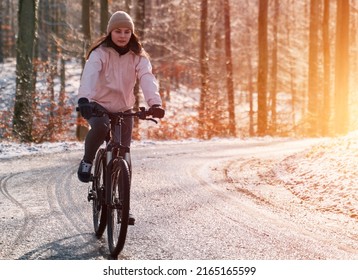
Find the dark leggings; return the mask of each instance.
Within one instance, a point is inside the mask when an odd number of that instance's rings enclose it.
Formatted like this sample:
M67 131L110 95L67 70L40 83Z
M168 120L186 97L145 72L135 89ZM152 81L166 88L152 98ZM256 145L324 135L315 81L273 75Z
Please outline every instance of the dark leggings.
M106 138L109 131L109 119L107 115L102 117L91 117L88 121L91 127L86 137L85 142L85 153L83 159L87 162L93 162L96 153L99 147L102 145ZM125 118L123 123L121 132L122 136L122 146L130 147L132 135L133 122L133 118Z

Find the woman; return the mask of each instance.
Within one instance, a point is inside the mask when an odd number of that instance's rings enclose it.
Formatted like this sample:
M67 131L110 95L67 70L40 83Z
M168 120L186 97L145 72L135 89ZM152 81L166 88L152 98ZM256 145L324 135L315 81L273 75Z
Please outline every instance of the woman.
M108 131L109 120L107 116L103 117L92 117L91 115L93 106L98 106L103 108L110 112L124 112L132 109L135 102L135 98L133 91L137 78L138 78L145 100L150 107L154 116L159 117L164 117L164 111L161 107L162 103L158 90L158 84L152 72L152 67L147 55L134 32L134 25L130 16L126 13L122 11L117 11L110 17L107 27L107 35L99 39L90 50L87 56L87 60L82 75L79 90L78 101L78 105L82 116L88 120L91 128L86 136L84 156L80 164L78 171L78 177L81 182L89 182L91 173L92 163L95 157L96 152L104 141ZM131 142L133 122L133 118L126 118L122 133L122 144L129 147Z

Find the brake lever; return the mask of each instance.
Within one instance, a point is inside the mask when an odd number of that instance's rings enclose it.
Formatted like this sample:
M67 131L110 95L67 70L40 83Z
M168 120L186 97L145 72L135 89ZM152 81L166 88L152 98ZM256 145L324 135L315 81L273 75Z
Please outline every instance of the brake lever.
M158 124L158 121L153 118L146 118L146 120L154 122L156 124Z

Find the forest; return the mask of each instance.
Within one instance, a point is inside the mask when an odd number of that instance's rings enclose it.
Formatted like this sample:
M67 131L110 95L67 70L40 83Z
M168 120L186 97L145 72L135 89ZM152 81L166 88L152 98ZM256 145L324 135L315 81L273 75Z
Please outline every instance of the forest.
M358 128L357 117L358 94L357 87L358 64L357 55L358 39L357 35L358 21L356 1L342 0L126 0L119 1L103 0L0 0L0 99L3 104L5 97L4 76L7 70L4 65L15 63L14 92L10 92L11 100L0 111L0 138L24 142L37 142L82 139L87 131L86 123L75 111L75 92L66 92L66 86L69 82L69 68L75 66L82 69L86 53L91 43L105 32L109 16L118 9L128 12L134 20L136 32L140 38L146 51L150 54L153 71L160 85L160 93L164 101L164 107L182 95L198 95L196 104L181 104L176 111L168 110L167 115L178 117L163 119L150 136L156 139L180 139L192 137L203 139L218 137L288 136L313 137L344 135ZM141 101L140 88L135 87L139 107ZM191 114L181 109L190 106Z

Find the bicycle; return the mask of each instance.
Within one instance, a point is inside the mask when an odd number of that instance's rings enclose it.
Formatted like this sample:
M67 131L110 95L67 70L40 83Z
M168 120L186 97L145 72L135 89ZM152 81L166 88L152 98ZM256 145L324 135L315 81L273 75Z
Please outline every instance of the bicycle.
M129 221L130 199L131 175L132 172L130 154L130 148L126 147L121 144L121 127L125 118L130 117L136 117L142 120L148 120L157 123L154 118L150 118L151 112L140 106L140 111L134 112L130 112L110 113L96 109L92 114L96 116L102 116L107 115L110 120L110 127L109 134L106 140L106 144L105 148L101 148L97 151L94 163L94 171L91 177L92 184L88 192L88 202L92 201L92 206L94 229L97 238L101 238L107 226L107 232L108 244L111 257L117 258L124 246L126 238Z

